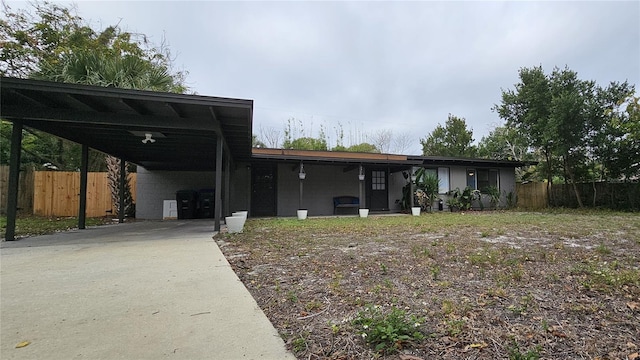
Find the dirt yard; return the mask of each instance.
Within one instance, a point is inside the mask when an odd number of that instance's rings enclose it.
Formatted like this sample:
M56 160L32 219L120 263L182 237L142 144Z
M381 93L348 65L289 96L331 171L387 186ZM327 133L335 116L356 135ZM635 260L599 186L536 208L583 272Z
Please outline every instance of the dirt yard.
M392 216L313 218L302 221L294 219L249 219L243 234L219 234L216 240L234 269L284 339L289 349L300 359L369 359L376 358L409 360L428 359L640 359L640 214L583 213L468 212L424 214L420 217ZM376 350L372 330L361 321L372 308L385 316L399 309L419 334L407 338L399 337ZM392 333L399 325L388 323L376 329L378 335Z

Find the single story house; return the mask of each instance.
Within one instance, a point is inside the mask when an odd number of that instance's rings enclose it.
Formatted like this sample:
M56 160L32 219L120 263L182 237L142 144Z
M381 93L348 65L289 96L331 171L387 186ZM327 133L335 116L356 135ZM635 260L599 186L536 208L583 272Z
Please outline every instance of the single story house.
M440 193L442 200L446 199L450 190L466 188L479 189L489 186L496 186L502 194L499 206L506 206L507 194L515 192L515 167L525 165L517 162L480 159L324 151L253 148L250 161L238 162L231 175L230 211L249 210L249 216L259 217L274 216L295 216L298 209L307 209L310 216L332 215L336 213L334 197L349 196L359 199L362 195L362 207L378 213L401 212L402 189L409 183L408 174L420 167L432 169L440 181ZM161 219L163 199L172 199L178 189L203 189L209 186L214 173L206 172L152 171L138 167L136 217L146 219ZM338 214L358 212L343 208ZM304 180L300 179L300 168L305 172ZM488 198L484 203L488 207Z
M175 199L177 191L190 189L214 191L212 217L215 230L219 230L221 219L237 210L249 210L249 216L293 216L299 208L307 208L310 215L332 215L336 210L333 197L348 196L362 198L362 206L374 212L399 212L403 187L408 183L404 175L417 167L432 169L439 179L442 194L454 188L496 186L505 194L515 191L515 168L526 164L520 162L402 155L252 148L253 100L164 93L2 77L0 81L0 118L13 122L8 191L6 240L14 240L22 130L27 127L43 131L82 144L81 188L86 189L86 180L88 149L92 148L138 165L136 216L142 219L162 219L164 200ZM81 190L79 197L79 228L85 228L86 191Z

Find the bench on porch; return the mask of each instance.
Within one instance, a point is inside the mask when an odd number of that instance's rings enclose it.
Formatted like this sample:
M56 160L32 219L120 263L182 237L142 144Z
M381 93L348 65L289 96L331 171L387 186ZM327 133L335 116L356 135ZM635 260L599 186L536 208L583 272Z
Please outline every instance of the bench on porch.
M336 196L338 197L333 197L334 209L334 215L338 213L338 209L343 208L352 208L356 209L356 213L360 205L359 202L359 198L355 196Z

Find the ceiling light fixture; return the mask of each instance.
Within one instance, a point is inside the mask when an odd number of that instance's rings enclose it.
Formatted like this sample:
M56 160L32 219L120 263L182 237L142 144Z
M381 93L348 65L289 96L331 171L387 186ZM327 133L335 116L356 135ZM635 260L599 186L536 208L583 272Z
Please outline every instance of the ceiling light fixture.
M142 140L142 143L146 144L150 142L153 143L157 140L153 139L152 138L152 133L145 133L145 139Z

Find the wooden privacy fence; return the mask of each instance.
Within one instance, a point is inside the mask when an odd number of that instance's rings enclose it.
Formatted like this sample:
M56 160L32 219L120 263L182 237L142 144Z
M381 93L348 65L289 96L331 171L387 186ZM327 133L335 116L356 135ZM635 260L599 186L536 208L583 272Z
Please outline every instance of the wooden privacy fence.
M32 181L22 181L23 173L21 171L21 181L19 189L19 198L18 207L24 213L30 213L40 216L77 216L79 207L80 177L80 172L66 172L36 171L31 173ZM87 200L86 213L88 217L98 217L116 213L112 200L106 172L89 172L87 186ZM7 190L5 178L8 178L6 166L3 167L0 179L2 186L2 209L6 211L6 204ZM137 177L135 173L128 175L134 202L136 198L136 183ZM25 172L25 178L29 177L29 172ZM29 207L25 206L28 202Z
M32 214L33 210L34 180L34 173L33 169L28 169L20 172L18 187L18 200L17 205L19 213ZM0 214L4 214L6 213L8 193L9 166L0 166Z
M34 184L33 214L41 216L77 216L79 207L80 177L80 172L35 172ZM111 199L111 195L108 183L107 172L89 172L87 180L87 204L86 211L87 217L97 217L104 216L108 213L116 213ZM136 174L129 174L133 200L135 196Z
M518 183L516 184L517 206L521 208L532 209L540 209L548 207L548 191L546 182L531 182L523 184Z

